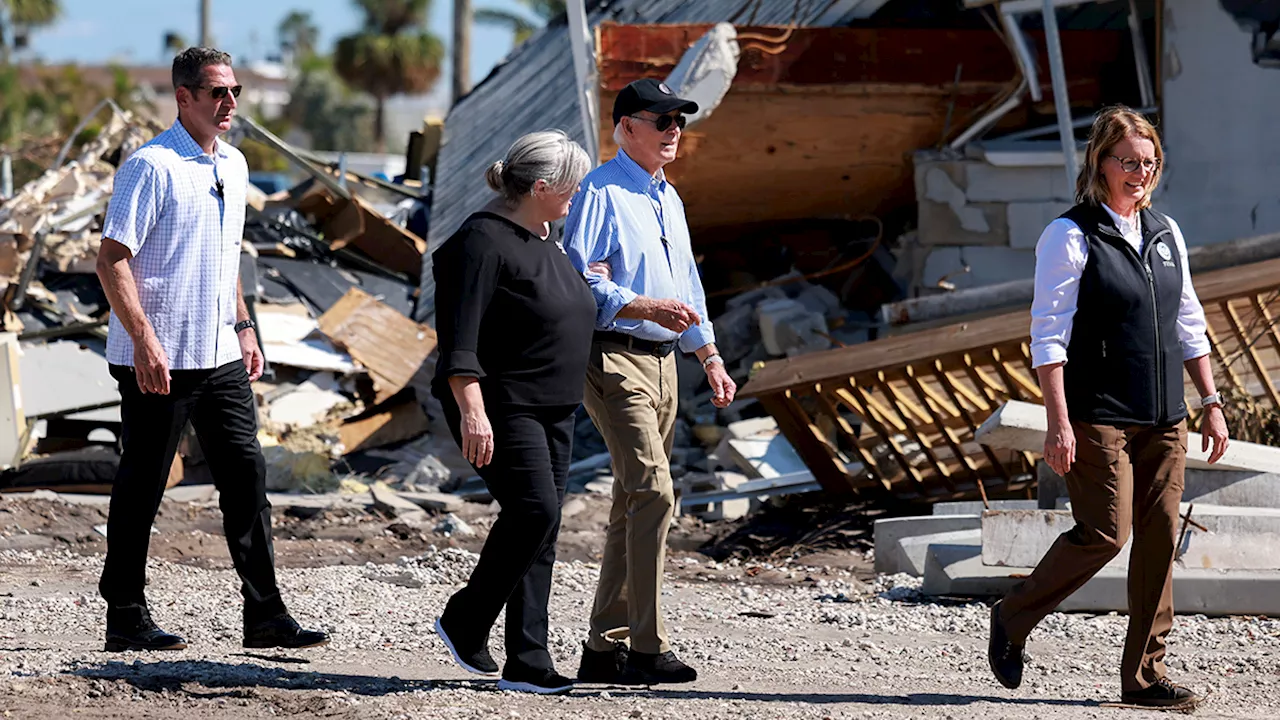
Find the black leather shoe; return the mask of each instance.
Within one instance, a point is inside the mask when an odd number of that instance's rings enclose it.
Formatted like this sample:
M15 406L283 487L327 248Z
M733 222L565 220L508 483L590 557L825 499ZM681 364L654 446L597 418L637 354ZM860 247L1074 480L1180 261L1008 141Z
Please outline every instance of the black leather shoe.
M625 643L615 642L612 649L604 651L591 650L584 641L580 664L577 676L578 682L588 683L612 684L621 682L623 670L626 664L629 652Z
M497 686L501 690L530 693L542 695L557 695L566 693L573 688L574 681L551 670L543 670L539 671L523 669L517 670L508 664Z
M435 624L435 630L449 651L454 660L460 667L468 672L479 675L492 676L497 674L499 667L484 645L477 647L471 647L464 644L460 644L457 637L447 632L442 623L444 618L439 618Z
M301 649L326 645L329 641L328 635L322 631L305 630L287 613L246 627L244 632L243 647L256 649L273 648Z
M1016 689L1021 685L1024 663L1023 646L1012 642L1008 636L1007 631L999 616L1002 600L992 605L991 612L990 633L988 655L990 667L999 683L1009 689Z
M147 612L143 611L141 619L129 625L108 621L104 651L109 652L167 650L179 650L187 648L187 643L182 637L165 632L156 625Z
M697 680L697 671L680 661L672 651L656 654L648 654L630 650L622 673L621 684L648 685L686 683Z
M1176 684L1166 678L1162 678L1154 684L1140 691L1127 691L1122 693L1122 699L1124 703L1146 707L1161 708L1186 708L1195 707L1203 698L1187 688Z

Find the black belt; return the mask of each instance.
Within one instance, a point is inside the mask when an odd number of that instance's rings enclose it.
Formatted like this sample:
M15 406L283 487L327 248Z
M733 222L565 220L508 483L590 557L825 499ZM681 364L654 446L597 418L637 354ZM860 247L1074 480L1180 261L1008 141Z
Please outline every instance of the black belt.
M594 332L593 341L609 343L619 345L627 349L645 353L661 358L665 357L675 351L677 340L660 342L642 339L624 333L612 331L598 331Z

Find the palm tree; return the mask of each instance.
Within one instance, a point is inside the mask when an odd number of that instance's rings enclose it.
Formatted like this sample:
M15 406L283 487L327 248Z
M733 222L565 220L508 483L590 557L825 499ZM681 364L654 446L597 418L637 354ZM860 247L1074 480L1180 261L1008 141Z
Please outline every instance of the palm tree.
M510 29L514 36L514 42L518 45L527 39L540 27L521 14L494 8L479 8L473 13L476 22ZM529 8L544 24L566 12L566 0L518 0L521 4Z
M0 62L7 63L9 59L10 48L6 39L8 27L12 27L15 32L15 45L26 36L21 33L28 28L49 25L56 21L61 13L61 7L57 0L0 0Z
M186 39L179 33L175 31L168 31L164 34L163 41L163 48L166 57L170 58L177 55L186 49L189 45Z
M339 76L352 88L367 93L375 98L375 143L380 150L385 150L385 101L393 95L411 93L415 94L428 92L440 76L444 47L440 39L426 30L425 24L433 0L353 0L365 15L362 29L357 33L340 38L335 49L335 67Z
M315 54L319 31L313 20L310 12L293 10L280 23L277 30L280 47L286 58L290 58L292 62L297 63Z

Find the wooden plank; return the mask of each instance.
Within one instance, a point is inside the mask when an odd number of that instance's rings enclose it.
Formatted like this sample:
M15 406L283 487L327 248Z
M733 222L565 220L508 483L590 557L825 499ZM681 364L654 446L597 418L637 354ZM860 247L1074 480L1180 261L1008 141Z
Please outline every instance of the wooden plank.
M1246 336L1246 332L1238 314L1232 306L1230 300L1223 300L1220 304L1236 337L1241 350L1249 360L1257 377L1262 384L1272 404L1273 408L1280 409L1280 395L1277 391L1268 372L1254 348L1255 343L1262 336L1252 339Z
M979 425L972 414L960 403L957 396L959 387L946 372L940 362L934 362L934 375L947 393L952 397L969 429L969 437L973 439ZM1002 477L1007 485L1011 481L1011 477L1007 469L991 448L985 444L981 446L990 464ZM985 503L985 489L980 486Z
M935 423L940 429L943 437L956 457L969 472L975 483L980 487L983 481L977 466L972 459L960 446L961 440L948 425L946 419L930 404L922 383L911 366L908 366L906 371L908 384L914 391L931 414Z
M951 478L951 471L948 465L942 462L934 452L932 443L926 434L921 432L914 422L906 422L907 434L919 445L921 453L925 456L944 484L951 490L955 489L954 482ZM882 373L877 379L878 385L886 396L893 398L898 406L913 405L907 398L896 392L884 378ZM923 419L928 422L929 418L927 416ZM961 451L958 455L963 456Z
M782 433L792 444L797 453L826 492L838 495L847 494L852 489L848 481L848 476L822 451L821 444L815 441L808 429L807 416L801 411L798 417L795 412L797 408L790 400L789 390L785 392L760 397L759 401L768 413L775 418Z
M375 404L383 402L408 385L437 344L436 332L430 328L416 323L358 288L351 288L339 301L318 319L319 328L338 348L343 350L368 370L373 383Z
M816 386L814 396L822 406L824 411L835 419L837 429L842 435L858 457L862 464L866 474L879 484L884 491L892 490L892 479L882 477L874 458L867 449L863 447L861 442L853 428L842 416L838 408L829 395L821 386ZM860 485L859 478L856 474L850 473L849 478L851 483L855 484L855 490ZM899 478L905 475L901 472Z
M1210 344L1212 353L1218 360L1218 370L1222 373L1224 384L1228 384L1241 392L1248 392L1232 367L1232 361L1227 357L1223 348L1212 325L1207 325L1205 330L1207 338Z
M982 319L956 323L932 330L904 334L849 347L767 362L742 389L738 396L748 397L801 382L823 382L849 375L876 371L1025 340L1029 335L1029 312L1022 310ZM1280 258L1247 265L1195 274L1194 280L1198 295L1207 308L1221 299L1239 297L1274 290L1280 285Z
M850 383L847 391L842 387L838 396L854 403L853 410L861 416L872 429L888 446L901 467L914 482L916 486L921 488L924 484L924 478L916 467L909 462L905 452L896 438L896 433L890 433L883 423L878 411L871 407L868 396L858 385Z
M430 429L428 419L416 398L410 398L408 402L399 403L368 416L348 420L339 427L339 435L344 448L344 454L381 447L417 437L425 433Z

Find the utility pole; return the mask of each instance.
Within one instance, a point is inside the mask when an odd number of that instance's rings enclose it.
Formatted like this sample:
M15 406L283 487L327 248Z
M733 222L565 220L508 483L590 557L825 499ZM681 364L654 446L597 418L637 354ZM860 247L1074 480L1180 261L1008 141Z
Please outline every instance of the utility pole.
M452 64L452 102L456 102L471 90L470 75L470 49L471 43L472 7L471 0L454 0Z
M200 0L200 10L199 43L201 47L210 47L212 43L210 34L211 32L211 0Z

